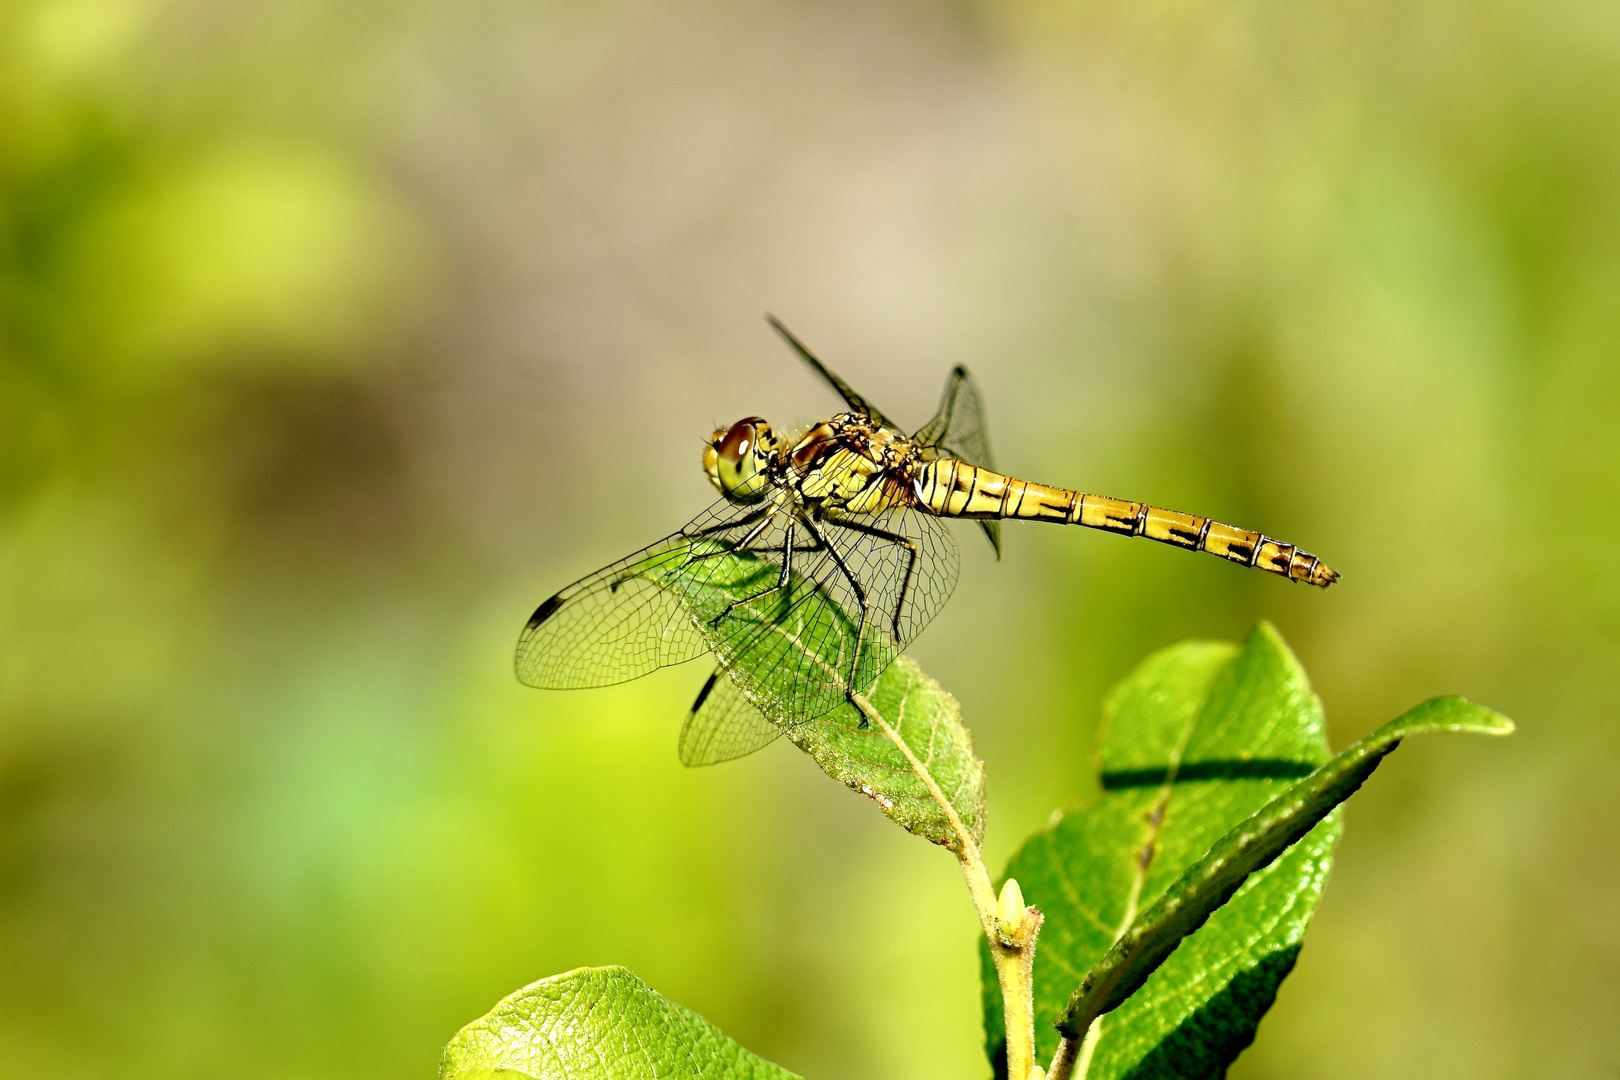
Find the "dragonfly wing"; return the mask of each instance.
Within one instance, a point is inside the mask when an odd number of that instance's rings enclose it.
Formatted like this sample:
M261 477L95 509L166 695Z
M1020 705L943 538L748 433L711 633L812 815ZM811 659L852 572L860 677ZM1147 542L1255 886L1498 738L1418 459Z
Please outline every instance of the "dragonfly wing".
M974 379L964 366L958 365L948 378L938 410L933 418L913 435L914 440L924 447L943 451L947 455L987 468L994 469L985 420L982 399Z
M727 562L714 554L746 534L763 512L721 501L680 531L575 582L538 606L521 635L514 660L518 679L529 686L551 689L570 689L610 685L643 676L659 668L692 660L710 646L690 600Z
M852 411L867 417L880 426L895 428L894 424L835 373L828 368L783 324L772 315L767 315L768 322L784 339L843 399Z
M824 715L842 703L850 692L863 693L933 616L954 588L958 558L953 540L938 519L908 508L851 519L800 519L791 508L771 502L752 510L723 501L680 531L575 583L540 605L519 640L515 666L521 682L544 688L577 688L622 682L712 651L731 684L762 714L758 721L779 728ZM716 748L691 751L700 760L745 744L710 740ZM729 720L731 727L766 734L748 717ZM706 717L690 738L699 747ZM721 711L735 718L738 706Z
M877 515L786 522L782 536L771 539L773 562L780 573L787 528L794 534L787 585L733 608L719 619L711 636L719 663L772 722L791 726L823 715L845 701L849 692L865 693L911 639L932 619L954 588L958 564L957 548L946 527L934 517L906 508Z
M866 592L873 614L893 639L898 654L928 625L954 591L959 570L959 553L949 528L937 517L903 506L881 514L851 518L827 518L829 537Z
M682 764L695 767L716 764L746 756L768 745L783 734L784 728L767 720L723 669L716 669L701 690L681 731L679 751Z
M912 438L923 447L926 457L951 457L985 468L994 470L982 400L975 381L965 366L958 365L948 378L938 411ZM982 520L978 522L1000 557L999 521Z
M844 596L823 584L831 565L827 547L818 547L791 510L783 510L747 548L734 547L705 581L690 584L687 603L697 612L697 622L722 669L761 710L770 722L789 724L824 714L844 700L859 619L852 620L842 603ZM790 568L784 580L783 560Z

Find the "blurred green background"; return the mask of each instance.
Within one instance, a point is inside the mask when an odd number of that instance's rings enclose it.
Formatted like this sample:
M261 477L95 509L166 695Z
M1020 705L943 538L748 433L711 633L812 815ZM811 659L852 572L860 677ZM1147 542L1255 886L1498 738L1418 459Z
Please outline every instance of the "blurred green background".
M969 363L985 388L1000 464L1028 477L1211 515L1299 542L1346 575L1330 593L1095 532L1012 525L1000 565L968 527L959 593L913 651L962 701L989 769L992 869L1057 805L1090 791L1088 746L1102 692L1147 651L1189 635L1238 637L1258 618L1274 619L1314 675L1339 746L1434 693L1464 693L1520 721L1512 741L1440 740L1403 749L1352 804L1337 869L1296 971L1234 1077L1594 1077L1620 1073L1620 730L1613 706L1620 646L1620 7L1568 0L1150 0L687 4L264 0L9 0L0 10L0 1073L10 1076L428 1077L448 1036L519 984L581 964L621 963L765 1055L813 1078L982 1076L972 913L951 857L905 836L785 744L716 770L682 770L673 746L701 664L595 693L529 692L510 675L511 645L533 605L569 580L674 529L712 499L697 454L713 424L757 412L784 426L819 418L836 404L763 325L771 309L892 416L920 425L952 363Z

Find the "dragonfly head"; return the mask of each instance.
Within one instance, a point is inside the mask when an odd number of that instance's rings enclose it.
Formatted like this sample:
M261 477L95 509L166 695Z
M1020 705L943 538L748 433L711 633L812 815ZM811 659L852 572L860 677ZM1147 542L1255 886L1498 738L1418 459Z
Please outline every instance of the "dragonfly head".
M715 430L703 454L704 467L711 480L726 498L733 502L746 504L762 501L768 489L767 467L778 447L778 442L769 424L760 417L748 417L725 429Z

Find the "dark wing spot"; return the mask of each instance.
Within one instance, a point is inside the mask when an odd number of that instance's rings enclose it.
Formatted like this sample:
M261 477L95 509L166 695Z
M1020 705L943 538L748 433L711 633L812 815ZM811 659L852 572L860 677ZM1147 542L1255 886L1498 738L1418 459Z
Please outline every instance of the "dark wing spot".
M690 710L694 714L700 710L715 686L720 675L720 671L716 670L709 677L701 689Z
M528 622L526 629L532 629L544 622L562 606L563 597L561 592L542 603L533 614Z

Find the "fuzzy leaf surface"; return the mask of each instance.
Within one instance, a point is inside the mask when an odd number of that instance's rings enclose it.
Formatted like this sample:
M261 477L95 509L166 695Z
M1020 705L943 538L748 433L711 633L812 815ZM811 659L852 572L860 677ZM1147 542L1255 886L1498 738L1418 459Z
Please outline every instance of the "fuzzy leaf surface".
M815 760L828 775L874 800L885 814L908 831L956 852L961 844L950 818L953 813L976 843L982 842L984 827L984 764L974 755L971 735L963 722L959 703L908 657L902 656L885 670L866 698L891 730L886 733L878 723L861 727L862 714L847 703L825 716L789 729L788 737ZM944 805L933 796L936 789L943 797Z
M440 1080L480 1080L497 1077L549 1080L796 1080L795 1075L749 1052L699 1015L660 996L624 967L580 968L530 984L503 999L487 1014L463 1028L448 1044L441 1059Z

